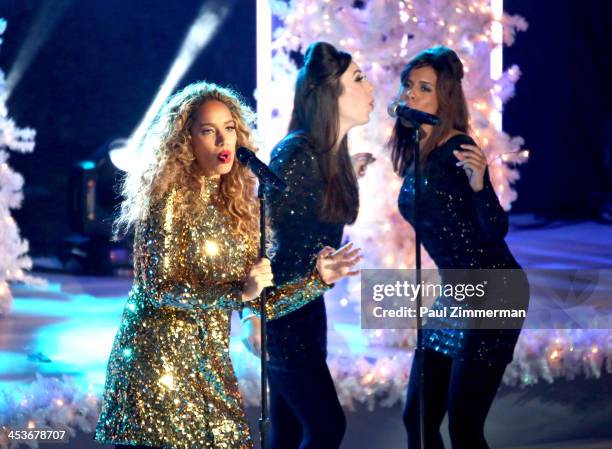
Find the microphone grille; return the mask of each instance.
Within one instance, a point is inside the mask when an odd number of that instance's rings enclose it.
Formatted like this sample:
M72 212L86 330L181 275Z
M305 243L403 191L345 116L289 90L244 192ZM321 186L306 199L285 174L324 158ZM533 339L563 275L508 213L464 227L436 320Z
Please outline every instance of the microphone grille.
M395 100L388 103L387 112L389 116L393 118L397 118L397 108L400 106L401 102L397 100Z

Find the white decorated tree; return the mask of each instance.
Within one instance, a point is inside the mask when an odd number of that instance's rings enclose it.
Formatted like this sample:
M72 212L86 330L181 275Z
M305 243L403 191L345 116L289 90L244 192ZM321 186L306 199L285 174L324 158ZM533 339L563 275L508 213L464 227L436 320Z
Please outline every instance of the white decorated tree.
M28 242L21 238L18 226L10 211L19 208L23 200L23 177L12 169L8 162L10 155L9 151L15 151L23 153L33 152L35 131L29 128L20 128L9 118L6 106L7 93L4 74L0 69L0 314L6 314L10 309L12 298L9 282L14 281L28 282L37 280L27 274L32 265L32 261L28 256ZM0 35L5 31L6 21L0 17Z
M527 23L520 17L497 14L491 9L489 1L435 0L407 0L399 1L373 0L357 2L353 0L293 0L272 2L272 12L282 20L282 25L276 29L273 38L272 74L275 91L281 93L273 98L273 125L267 127L272 135L266 136L268 142L278 141L286 130L292 107L292 89L298 70L291 57L291 52L303 52L310 43L321 40L329 42L351 53L355 61L365 70L373 85L377 105L368 125L356 129L350 133L351 152L370 151L378 159L368 170L367 176L360 181L360 215L355 225L346 230L350 238L366 251L365 268L414 268L414 234L412 229L398 213L397 198L402 180L393 173L388 151L384 147L392 131L393 121L386 114L386 103L397 94L401 70L411 58L424 49L441 44L453 48L463 61L465 73L464 85L472 120L471 125L478 143L487 155L491 180L503 206L508 209L517 196L511 185L520 177L515 165L527 160L527 150L520 150L524 139L503 133L498 124L502 104L514 94L514 85L520 74L518 67L512 66L493 80L491 74L491 56L502 44L511 45L516 31L526 29ZM359 296L359 283L355 281L331 293L357 303ZM393 340L401 344L412 337L412 332L377 332L377 336L389 344ZM425 267L434 267L427 254L423 251ZM500 32L496 39L495 26Z
M524 139L502 132L501 117L503 106L514 94L521 70L513 64L503 71L500 62L502 45L513 45L516 32L527 30L527 24L522 17L503 14L501 0L270 0L271 11L278 20L272 41L272 86L265 99L272 114L259 116L263 141L269 144L280 140L286 132L292 107L293 89L298 70L292 52L302 53L314 41L327 41L349 52L372 81L377 105L368 125L353 130L349 135L352 152L373 152L377 159L360 182L360 215L355 225L346 229L347 234L366 253L363 268L414 268L414 232L398 213L396 201L402 181L392 171L388 152L385 147L394 123L386 114L386 103L397 95L402 67L421 50L438 45L445 45L455 50L464 63L465 73L464 83L474 137L487 156L491 180L502 205L508 211L517 197L512 185L520 177L516 166L528 160L528 151L522 148ZM515 385L530 385L542 379L551 382L558 377L572 378L580 374L597 377L603 372L612 372L612 334L608 331L560 329L556 330L527 330L522 333L516 348L514 360L505 373L504 383ZM383 346L377 358L362 357L348 365L341 352L330 353L328 359L342 403L365 402L371 406L381 397L385 398L381 403L390 405L403 398L415 340L415 330L378 330L366 332L368 346ZM352 308L354 318L358 324L360 288L358 280L339 283L330 294L330 303ZM424 250L424 268L434 268L434 264ZM409 351L393 351L393 347L404 347Z

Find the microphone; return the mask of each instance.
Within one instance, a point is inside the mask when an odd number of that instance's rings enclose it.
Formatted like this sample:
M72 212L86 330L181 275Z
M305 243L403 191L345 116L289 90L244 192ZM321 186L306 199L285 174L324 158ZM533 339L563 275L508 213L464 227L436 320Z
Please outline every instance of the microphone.
M389 103L387 110L388 114L393 118L398 118L421 125L423 124L434 125L434 126L440 123L440 119L436 116L419 110L407 107L404 102L396 100Z
M236 156L239 162L250 169L258 178L261 184L268 185L282 192L286 191L287 187L286 183L269 169L268 166L258 159L253 151L245 147L239 147L236 152Z

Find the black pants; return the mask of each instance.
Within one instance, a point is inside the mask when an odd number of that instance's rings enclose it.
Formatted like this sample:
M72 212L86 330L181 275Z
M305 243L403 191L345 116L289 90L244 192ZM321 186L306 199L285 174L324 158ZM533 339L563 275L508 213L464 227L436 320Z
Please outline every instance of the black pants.
M340 446L346 427L346 422L344 414L337 397L336 391L326 362L322 360L315 363L288 370L274 366L269 366L270 418L271 422L270 449L336 449Z
M477 361L458 361L438 352L426 349L424 355L425 388L424 392L425 412L425 444L428 449L445 449L439 429L444 416L448 411L449 419L449 432L453 449L490 449L484 437L484 428L485 420L502 379L506 367L503 363L493 367ZM404 423L408 433L408 449L419 449L419 442L418 386L418 365L414 365L410 377L406 405L403 416Z

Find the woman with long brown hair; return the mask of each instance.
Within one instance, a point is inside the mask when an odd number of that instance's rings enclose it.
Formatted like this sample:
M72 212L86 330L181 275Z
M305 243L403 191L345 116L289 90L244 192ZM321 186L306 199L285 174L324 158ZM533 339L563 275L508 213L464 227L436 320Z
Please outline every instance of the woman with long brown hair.
M327 246L336 247L341 243L344 226L355 221L359 206L357 178L372 157L363 157L361 168L354 169L348 150L347 133L353 127L367 123L374 104L371 85L360 68L349 55L324 42L318 42L309 46L305 54L304 66L300 69L296 84L293 111L288 134L273 150L270 166L290 187L286 193L270 192L270 217L276 240L276 253L272 260L274 276L279 284L303 275L312 269L313 256ZM345 431L345 420L326 361L327 349L327 324L323 295L301 309L268 323L271 436L271 449L338 449ZM344 250L349 259L359 260L358 251L348 246ZM347 263L345 274L356 274Z
M434 47L421 52L408 63L402 72L399 97L408 107L440 116L441 122L439 126L421 125L420 149L421 194L419 204L420 229L423 245L441 271L443 285L456 283L457 270L464 270L460 279L471 278L477 270L491 270L484 275L488 280L485 298L479 298L480 303L493 308L500 306L526 309L529 295L526 277L504 241L508 228L508 221L490 181L485 155L470 136L469 114L462 86L463 66L455 51L445 47ZM485 420L507 365L511 359L523 320L501 323L497 330L490 325L466 326L445 318L428 318L423 333L423 362L416 356L410 376L404 419L410 449L420 448L419 433L419 372L424 370L425 440L427 449L444 449L439 427L445 414L449 414L449 430L453 449L488 449L484 433ZM405 179L398 200L400 212L407 221L414 224L415 189L415 166L413 158L412 127L398 119L391 142L394 170ZM450 307L460 305L459 299L443 295L436 299L432 308L437 311L446 309L450 318Z
M241 146L253 148L249 124L254 116L234 91L201 81L188 86L168 99L140 145L137 164L126 175L123 186L124 198L116 224L119 231L135 230L134 257L135 278L114 343L108 366L102 410L96 431L96 441L108 444L190 449L209 448L248 449L253 447L229 353L229 342L231 310L240 310L245 303L253 305L263 288L274 285L269 259L257 259L259 239L259 216L254 177L249 170L234 161L236 149ZM268 306L269 318L280 317L314 300L342 275L325 254L317 257L311 271L272 290ZM337 259L346 262L341 254Z

